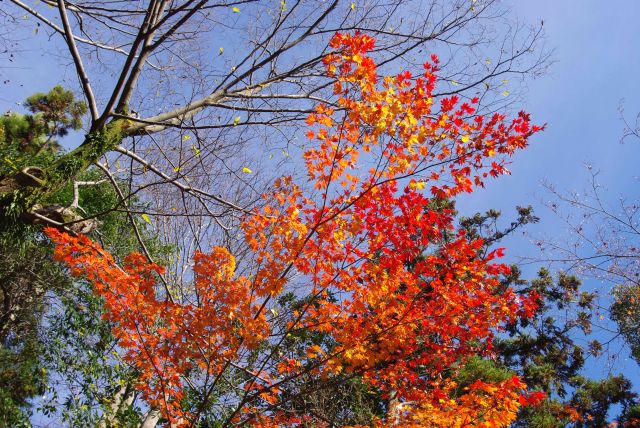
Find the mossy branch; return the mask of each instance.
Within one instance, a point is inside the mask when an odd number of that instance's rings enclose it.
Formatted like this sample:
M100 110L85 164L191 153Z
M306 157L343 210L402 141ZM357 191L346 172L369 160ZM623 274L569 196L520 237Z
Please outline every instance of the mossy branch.
M2 216L16 218L29 211L32 206L45 201L97 161L104 155L119 145L126 135L126 130L129 125L127 120L120 119L109 123L102 129L93 131L86 135L84 142L77 148L59 158L50 165L41 169L42 173L37 183L28 183L18 179L21 172L0 179L0 205L3 209Z

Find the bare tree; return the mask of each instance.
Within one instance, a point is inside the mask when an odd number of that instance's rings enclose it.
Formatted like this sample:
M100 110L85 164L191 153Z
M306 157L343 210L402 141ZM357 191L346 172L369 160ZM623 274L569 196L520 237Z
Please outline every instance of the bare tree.
M550 185L545 186L555 198L547 205L562 218L572 237L569 242L553 242L547 241L541 245L555 253L551 260L570 264L571 268L579 273L613 285L624 283L640 284L640 249L637 241L640 236L640 204L636 201L630 201L620 197L615 205L608 201L604 187L597 180L598 172L587 166L590 173L588 187L585 192L560 192Z
M42 171L35 169L1 179L3 195L24 192L51 193L109 152L118 151L138 168L146 169L156 178L142 180L144 187L164 183L200 202L204 209L223 212L240 211L248 201L235 194L222 195L220 181L202 175L206 171L225 172L229 180L238 181L239 163L220 153L221 148L255 156L276 147L286 151L295 149L296 129L315 101L331 102L332 95L319 70L329 36L337 31L362 31L375 35L382 65L399 63L408 68L416 68L428 52L441 52L446 59L441 76L451 84L448 93L484 96L484 108L502 106L514 97L505 97L508 78L539 73L547 65L548 55L540 46L540 30L513 28L496 1L472 2L336 2L271 2L155 1L133 5L119 2L93 2L41 1L34 6L15 0L7 15L25 13L34 16L55 41L63 41L91 114L86 141L58 162ZM38 178L38 189L24 189L24 178ZM185 184L185 178L195 180L189 174L200 177L206 187Z

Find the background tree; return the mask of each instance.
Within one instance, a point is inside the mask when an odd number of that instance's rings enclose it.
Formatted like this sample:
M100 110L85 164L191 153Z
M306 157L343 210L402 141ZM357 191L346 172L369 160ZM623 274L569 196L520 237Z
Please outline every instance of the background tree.
M39 333L41 318L46 308L44 300L46 292L57 292L70 286L70 280L50 259L51 248L35 228L29 226L3 223L0 233L0 270L2 274L0 281L0 352L2 362L0 366L0 419L5 426L27 425L28 417L23 411L28 408L28 399L43 392L46 386L46 372L40 359L42 348ZM69 129L80 128L80 118L86 111L84 104L74 101L72 93L56 86L49 94L37 94L29 98L25 104L33 114L23 115L15 113L8 113L0 117L0 156L2 160L0 171L4 174L22 170L26 165L44 165L59 156L56 138L65 135Z
M587 358L600 356L604 352L603 345L592 336L593 317L597 308L598 294L581 290L581 281L575 276L560 272L555 279L546 268L541 269L537 277L529 281L522 279L520 268L512 266L511 274L505 278L504 285L513 287L520 292L527 294L534 292L539 296L539 305L533 317L508 325L504 334L494 341L495 355L491 361L484 361L481 370L474 371L475 376L484 377L484 372L505 369L520 376L531 389L544 392L548 397L538 405L523 409L513 426L520 427L601 427L612 421L624 420L626 414L634 409L638 399L630 381L620 374L609 374L605 379L590 379L584 372ZM488 248L519 228L529 223L538 221L530 208L518 208L518 218L503 230L496 225L500 214L494 210L468 218L461 219L461 224L472 237L482 237ZM611 413L617 406L623 407L617 416Z
M98 161L120 185L124 202L110 209L131 211L126 202L137 196L150 204L131 213L130 219L145 216L165 242L173 244L176 253L167 274L178 289L190 280L183 265L195 249L203 249L216 242L233 247L236 238L230 231L280 172L296 171L291 159L305 144L300 127L316 102L336 103L330 82L321 71L329 36L341 29L364 31L376 37L381 66L419 70L426 52L443 52L447 62L441 64L442 89L438 96L458 94L466 99L478 97L481 112L507 107L516 99L522 79L542 72L548 63L548 53L542 46L541 29L520 28L511 24L497 1L365 2L332 1L319 6L314 2L235 2L153 0L133 7L101 2L39 1L34 6L15 0L4 10L8 17L32 16L40 25L40 33L48 33L68 53L63 61L72 65L71 74L76 76L90 113L86 137L80 146L36 173L38 179L21 180L25 173L8 173L0 177L0 191L7 216L25 218L20 212L32 212L53 220L52 225L69 224L69 220L52 218L48 205L64 206L64 202L52 200L49 194L74 181L78 173ZM28 26L27 33L33 34L32 21L15 20Z
M638 309L635 296L640 285L640 277L638 248L638 203L619 198L617 206L613 206L605 196L603 187L597 181L597 173L589 166L590 177L589 188L584 192L563 193L548 185L548 190L556 197L550 204L550 208L563 220L572 233L572 238L566 242L548 240L540 243L550 260L566 264L581 275L598 280L610 287L612 299L609 303L607 293L600 304L603 311L610 309L611 318L618 324L620 334L627 342L631 349L632 356L637 359L638 343L633 329L639 326L637 322Z
M243 172L249 159L228 156L227 150L237 155L244 145L260 143L259 150L279 148L271 154L280 157L295 148L296 129L316 101L334 99L320 70L328 35L340 29L358 29L377 37L380 63L391 67L395 61L414 68L420 61L420 52L447 50L447 63L443 65L443 78L450 83L442 95L456 93L482 97L483 108L492 109L505 104L503 81L511 75L534 74L546 65L546 54L538 48L540 33L505 33L499 50L485 52L485 44L495 39L484 36L491 26L507 27L501 11L493 0L470 5L464 2L386 3L330 2L319 7L314 3L299 2L276 4L260 2L220 3L212 1L152 1L136 7L122 7L111 4L60 2L55 10L47 0L30 7L19 0L12 1L17 13L33 15L51 35L61 36L66 43L91 114L86 142L45 171L46 187L22 191L26 210L38 199L38 194L56 189L109 151L117 150L127 158L139 190L166 183L158 207L173 206L172 218L181 213L197 223L195 212L215 218L239 211L257 196L256 192L237 193L244 187L259 189L252 174ZM189 227L206 235L209 228L193 223ZM91 78L98 73L113 79Z

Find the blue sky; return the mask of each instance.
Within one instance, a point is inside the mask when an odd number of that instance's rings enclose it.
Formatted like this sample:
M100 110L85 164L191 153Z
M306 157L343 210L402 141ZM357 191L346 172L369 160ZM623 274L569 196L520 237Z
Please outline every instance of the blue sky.
M637 186L639 144L630 141L624 145L619 144L623 126L618 109L623 99L628 118L633 119L640 108L640 57L637 48L640 44L640 1L562 1L540 0L533 1L511 0L514 15L532 25L543 19L548 47L555 49L554 62L547 74L530 83L523 109L531 113L535 122L547 124L547 129L532 139L530 147L516 156L511 167L512 175L490 184L488 189L468 198L468 205L476 207L508 207L514 203L527 204L533 198L545 197L538 183L543 178L563 188L582 188L588 176L583 165L589 163L601 171L601 182L614 194L624 193L630 196Z
M549 48L555 49L554 62L547 74L527 84L529 89L521 108L531 113L536 123L547 123L547 130L533 138L530 147L517 155L511 168L513 175L488 184L488 188L469 197L460 206L464 211L477 210L493 207L507 209L515 204L525 205L545 197L539 185L542 178L565 188L579 188L584 185L587 175L583 165L589 163L601 171L601 180L612 195L625 194L630 196L636 187L637 156L640 152L640 143L619 144L623 126L618 109L623 101L628 117L633 118L640 109L640 57L637 52L640 41L640 2L633 0L602 1L594 0L505 0L505 5L512 7L512 16L533 26L543 20ZM0 81L8 80L0 94L0 110L21 110L17 103L37 91L46 91L59 82L73 88L77 85L73 67L54 68L53 63L40 52L52 53L52 44L41 31L38 37L24 36L31 38L15 63L4 63L0 70ZM39 63L51 65L48 67L32 66Z
M588 176L583 165L589 163L601 171L600 179L613 197L623 194L631 197L637 186L637 161L640 150L640 142L619 143L623 126L618 109L623 101L628 117L633 119L640 108L640 58L637 52L640 41L640 2L633 0L602 1L594 0L505 0L505 4L512 8L512 16L533 26L543 20L549 48L555 49L554 62L547 74L528 84L529 89L521 108L531 113L536 123L547 123L547 130L532 139L530 147L516 156L511 167L512 175L490 183L486 189L468 197L459 206L465 212L501 207L506 213L514 204L526 205L535 200L548 199L539 184L543 178L561 188L576 189L583 187ZM37 37L25 33L31 39L15 63L4 63L0 70L0 81L8 80L0 94L0 110L21 110L17 103L36 91L46 91L59 82L73 88L77 85L72 66L54 69L52 61L40 52L52 53L52 44L41 31ZM545 220L540 229L554 233ZM48 67L32 66L39 63L51 65ZM73 145L74 141L64 141L65 145ZM547 217L540 209L538 214Z
M588 163L601 171L601 181L613 195L637 193L638 155L640 151L640 143L619 144L623 126L618 109L623 100L628 117L633 119L640 108L640 58L637 48L640 44L640 1L593 1L511 0L514 15L533 25L543 19L548 47L555 49L554 62L547 74L530 83L523 109L531 113L535 122L547 124L547 129L532 139L530 147L516 156L511 167L512 175L489 184L489 188L468 198L467 205L479 209L493 207L509 208L513 203L528 204L533 199L546 199L538 183L544 178L561 188L578 189L586 184L587 175L584 165Z
M544 20L548 48L554 49L553 62L547 74L529 83L522 109L531 113L534 122L547 124L546 130L532 138L529 147L516 155L510 168L512 175L487 183L487 188L465 197L458 206L465 214L497 207L507 215L515 205L534 205L536 212L542 219L540 224L528 229L537 237L556 236L565 232L555 216L541 203L553 199L540 184L544 179L559 190L581 190L588 186L589 174L585 166L589 165L600 171L599 180L613 204L621 195L631 199L640 197L638 185L640 141L628 140L627 144L620 144L623 128L619 106L624 105L627 118L633 120L640 109L640 57L636 52L640 43L640 1L556 1L546 0L526 1L510 0L514 15L532 25ZM531 253L534 249L527 246L525 240L519 240L516 248L509 249L512 254Z

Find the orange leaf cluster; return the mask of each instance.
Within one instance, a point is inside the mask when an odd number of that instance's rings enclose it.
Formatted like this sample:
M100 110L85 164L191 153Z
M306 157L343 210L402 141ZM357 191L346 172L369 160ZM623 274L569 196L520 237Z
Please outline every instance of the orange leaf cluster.
M254 255L252 277L234 275L234 258L226 249L215 247L210 254L195 254L194 302L179 304L160 299L154 285L159 267L144 262L141 255L132 255L121 271L109 255L84 238L73 238L49 229L48 234L57 243L56 256L95 284L97 293L105 298L106 317L112 321L126 360L140 369L140 387L151 404L160 407L169 421L187 421L193 416L180 410L184 376L195 369L215 378L230 363L241 364L241 349L254 349L262 340L275 340L299 328L331 336L335 347L310 346L304 357L282 357L245 384L245 395L234 415L235 422L263 426L293 426L310 423L308 415L293 415L278 410L281 386L304 371L322 377L356 373L394 403L382 425L423 426L508 426L523 401L525 385L516 378L495 385L478 382L460 393L451 377L444 374L473 354L490 353L492 335L501 325L532 314L536 306L536 295L524 300L500 285L498 277L509 269L492 261L501 251L484 256L482 241L471 241L454 229L451 209L436 208L439 201L483 185L486 178L506 173L507 157L527 145L527 139L542 128L532 125L524 112L509 122L499 113L486 118L475 112L476 99L461 103L455 96L435 102L432 96L437 81L438 59L433 56L417 79L407 72L379 79L375 63L369 55L375 41L364 34L338 34L330 41L334 52L324 59L327 75L335 79L336 106L319 105L307 121L312 148L303 153L309 181L315 190L309 194L289 176L276 180L274 192L266 195L264 207L245 217L242 226L247 244ZM268 302L296 279L310 302L292 316L285 331L275 332L265 314Z
M124 352L123 359L139 372L138 388L150 405L161 409L171 426L186 425L191 415L181 409L180 401L184 396L183 376L187 371L200 370L204 375L217 376L228 361L236 360L239 348L254 348L266 336L267 326L264 316L253 316L258 311L250 303L250 281L242 276L234 279L235 259L226 249L216 248L209 254L195 253L194 286L197 302L178 304L167 298L161 299L156 285L157 277L164 269L148 262L142 254L134 253L126 258L121 269L111 255L84 236L74 237L47 227L46 232L56 245L54 257L68 265L73 275L84 277L93 283L96 294L104 298L104 318L114 324L113 332Z
M526 387L516 376L505 381L494 384L489 384L479 381L468 387L464 394L456 400L449 397L455 393L457 386L455 382L449 381L445 382L442 387L443 396L437 400L427 400L420 402L399 403L392 410L387 424L380 423L379 426L388 425L392 422L395 426L414 427L462 428L471 426L484 428L503 427L509 426L515 419L520 405L520 398L519 391Z

